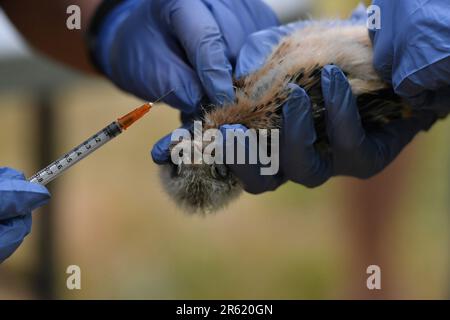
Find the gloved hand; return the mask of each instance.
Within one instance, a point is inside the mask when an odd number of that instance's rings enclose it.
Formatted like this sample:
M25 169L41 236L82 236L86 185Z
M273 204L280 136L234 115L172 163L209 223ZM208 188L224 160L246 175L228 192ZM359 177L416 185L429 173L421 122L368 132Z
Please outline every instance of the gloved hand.
M253 32L277 25L278 21L272 10L261 0L126 0L117 6L103 18L92 48L95 59L105 74L119 87L142 98L153 101L173 89L177 90L163 101L187 114L196 114L202 101L218 104L234 99L232 79L232 67L245 40Z
M425 112L417 118L393 122L379 132L365 132L361 125L353 96L344 75L335 67L328 66L323 71L322 77L323 89L328 115L328 135L332 145L332 158L324 159L315 151L313 146L316 136L310 112L310 102L304 91L298 87L294 89L290 100L283 108L284 123L281 134L281 170L277 176L261 176L259 165L230 165L230 169L239 177L248 192L257 193L273 190L288 180L310 187L316 187L327 181L332 176L345 175L363 178L371 177L388 165L419 131L426 129L435 121L435 115ZM282 38L306 26L311 22L300 22L255 33L248 40L239 55L236 72L238 78L259 69L264 63L267 57ZM367 11L361 4L347 21L331 21L330 24L365 24L367 20ZM392 29L382 24L387 36ZM382 9L382 14L387 11Z
M25 236L30 232L32 221L31 212L35 209L45 204L50 197L49 193L46 188L40 185L28 182L25 178L23 174L15 170L7 168L0 168L0 263L10 256L19 246L22 242Z
M378 132L366 132L362 127L355 101L346 78L338 68L328 65L322 72L322 83L328 116L327 127L332 149L332 156L324 159L314 148L316 135L311 114L309 98L301 88L295 86L290 99L283 108L283 126L281 134L280 158L281 162L280 172L275 176L260 176L260 165L227 165L243 183L245 190L251 193L260 193L275 189L288 180L310 187L319 186L333 176L345 175L363 178L371 177L386 167L411 140L419 132L429 127L435 120L435 114L424 112L414 118L393 122ZM308 24L310 22L301 22L259 32L251 36L239 55L236 71L237 77L253 72L262 66L275 45L285 36ZM364 6L359 6L349 21L330 22L330 24L354 24L365 23L367 15ZM161 152L163 148L151 152L154 159L164 155L168 160L168 153ZM171 137L167 138L161 141L168 144Z
M374 0L372 4L380 6L381 12L381 29L371 31L370 35L373 41L374 51L374 66L379 73L386 81L391 82L397 94L408 99L414 107L424 109L433 110L441 116L447 115L450 111L450 6L448 0L423 1L419 0Z
M275 46L285 37L299 29L303 28L311 24L311 21L303 21L278 27L274 27L257 32L250 35L239 53L239 57L236 65L235 76L237 78L247 75L255 71L264 65L265 61L272 51ZM153 161L158 164L163 164L168 162L170 157L168 148L171 140L171 134L168 134L157 142L154 146L151 152ZM344 24L365 23L367 16L365 7L361 4L354 12L348 21L330 21L329 24ZM256 182L253 184L255 188L248 187L253 190L257 187L259 189L268 189L270 184L273 188L279 184L278 179L276 184L272 181L265 184ZM182 117L183 125L188 126L192 118L184 114ZM244 170L250 171L258 169L249 167ZM237 175L247 180L245 176ZM262 178L257 180L261 182ZM240 129L240 126L235 127Z
M246 191L256 194L268 191L274 190L288 180L310 187L316 187L322 184L332 177L340 175L351 176L361 178L368 178L378 173L393 161L400 152L420 131L428 129L436 118L435 112L425 111L417 112L414 117L394 121L377 131L368 132L364 130L350 85L342 71L337 66L326 66L322 72L322 84L327 114L326 128L331 148L331 155L324 156L317 151L314 145L317 136L315 130L310 100L305 91L296 85L291 85L292 92L290 99L283 107L283 123L280 142L280 172L274 176L260 176L260 165L238 164L228 166L234 174L238 176L243 184ZM242 130L242 126L237 125L227 127Z

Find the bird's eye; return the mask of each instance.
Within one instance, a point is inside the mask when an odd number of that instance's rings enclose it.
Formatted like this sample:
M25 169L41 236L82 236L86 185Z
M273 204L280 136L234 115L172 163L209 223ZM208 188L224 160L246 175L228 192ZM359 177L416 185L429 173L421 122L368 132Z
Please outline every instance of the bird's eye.
M227 178L228 174L228 170L226 166L222 164L216 164L211 166L211 174L213 178L218 179L223 179Z

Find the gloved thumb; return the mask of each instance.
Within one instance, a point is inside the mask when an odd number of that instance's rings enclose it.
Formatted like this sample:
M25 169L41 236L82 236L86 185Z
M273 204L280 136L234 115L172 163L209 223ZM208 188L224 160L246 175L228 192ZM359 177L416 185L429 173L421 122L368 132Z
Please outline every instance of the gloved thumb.
M245 191L252 194L260 194L269 191L274 190L283 183L280 176L261 175L261 171L262 165L259 158L254 159L256 163L252 163L250 160L250 154L258 155L257 146L251 143L249 139L243 138L248 129L244 126L240 124L228 124L220 127L221 132L224 138L224 160L227 166L239 179L242 184ZM240 159L239 153L243 154L245 158L243 163ZM239 136L239 132L244 134Z
M0 171L0 219L2 220L28 214L28 213L45 204L50 199L50 195L48 191L44 186L26 181L25 177L20 172L7 168L2 168Z
M169 148L171 143L171 137L172 133L170 133L159 140L153 147L151 151L151 156L153 160L156 164L161 165L168 163L170 160L170 152Z

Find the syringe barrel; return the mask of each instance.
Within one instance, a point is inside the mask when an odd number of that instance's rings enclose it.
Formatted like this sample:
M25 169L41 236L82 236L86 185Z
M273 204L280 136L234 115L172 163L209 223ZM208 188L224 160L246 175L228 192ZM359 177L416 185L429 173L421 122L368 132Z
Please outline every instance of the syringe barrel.
M122 132L122 128L117 121L115 121L70 151L30 178L29 181L43 185L47 184L59 176L65 171L104 145Z

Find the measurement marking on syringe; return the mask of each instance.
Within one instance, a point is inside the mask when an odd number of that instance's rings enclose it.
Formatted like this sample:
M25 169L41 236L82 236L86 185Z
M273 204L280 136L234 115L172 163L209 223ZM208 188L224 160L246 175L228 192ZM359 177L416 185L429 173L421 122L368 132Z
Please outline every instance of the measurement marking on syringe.
M61 174L66 170L89 155L96 150L114 138L149 111L151 107L150 102L120 118L101 130L96 134L89 138L42 170L29 179L29 181L45 185L50 182Z

